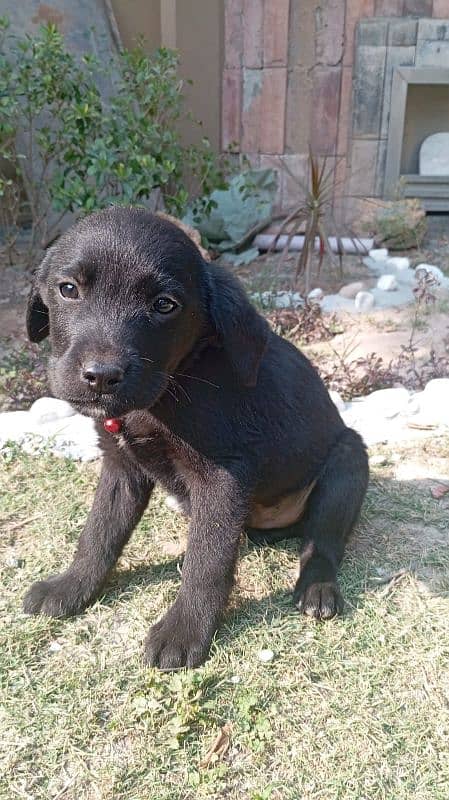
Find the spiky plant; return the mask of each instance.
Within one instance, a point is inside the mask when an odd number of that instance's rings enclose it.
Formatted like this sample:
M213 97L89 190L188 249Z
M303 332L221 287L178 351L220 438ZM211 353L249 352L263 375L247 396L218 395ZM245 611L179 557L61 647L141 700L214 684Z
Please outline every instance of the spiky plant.
M287 215L270 249L274 250L280 237L287 233L287 239L280 256L279 269L287 255L292 240L295 235L304 235L304 244L295 261L295 282L303 273L305 277L305 289L306 297L310 289L312 256L318 238L318 275L326 253L332 265L336 267L337 263L331 248L326 228L331 209L333 192L335 184L335 163L330 164L327 156L320 159L309 149L307 182L305 183L292 174L287 165L283 162L283 167L298 185L304 195L304 200ZM341 255L343 247L338 246L340 271L342 267ZM305 225L304 234L301 233Z

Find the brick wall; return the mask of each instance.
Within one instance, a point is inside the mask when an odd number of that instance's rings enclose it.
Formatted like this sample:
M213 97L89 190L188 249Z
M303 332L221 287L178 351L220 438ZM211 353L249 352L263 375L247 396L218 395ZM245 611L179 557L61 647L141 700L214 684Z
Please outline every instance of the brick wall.
M222 111L222 146L246 155L252 164L279 168L280 182L277 201L279 208L286 209L300 199L301 191L297 180L305 181L309 141L315 153L327 156L335 165L334 211L337 217L353 217L358 204L353 198L381 195L387 124L383 94L377 88L384 83L388 93L394 65L410 63L415 42L408 42L419 18L449 18L449 0L286 0L225 0L225 31ZM379 18L374 25L361 22Z

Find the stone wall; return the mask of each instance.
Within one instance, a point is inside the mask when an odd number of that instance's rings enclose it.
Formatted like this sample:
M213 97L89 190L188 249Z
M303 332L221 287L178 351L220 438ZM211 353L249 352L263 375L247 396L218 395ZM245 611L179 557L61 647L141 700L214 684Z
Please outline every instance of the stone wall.
M337 218L353 218L358 212L358 198L382 196L388 126L389 95L394 66L414 64L419 18L427 18L426 28L423 19L420 30L438 30L431 18L449 17L449 0L290 0L225 0L224 59L222 107L222 146L246 155L253 165L276 167L281 175L277 201L280 208L287 209L301 198L300 184L306 178L309 141L315 153L328 157L335 166L334 212ZM424 60L439 47L438 38L420 37L420 58ZM440 61L449 67L449 55L445 46L438 51Z

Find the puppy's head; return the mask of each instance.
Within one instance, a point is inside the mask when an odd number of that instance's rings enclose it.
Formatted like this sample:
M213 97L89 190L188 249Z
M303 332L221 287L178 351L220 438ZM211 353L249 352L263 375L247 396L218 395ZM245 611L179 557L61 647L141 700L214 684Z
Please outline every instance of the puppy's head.
M243 385L254 385L268 332L267 326L250 305L239 285L228 275L205 263L195 245L178 227L141 209L115 207L86 218L69 230L46 255L36 274L28 305L27 330L32 342L51 335L50 382L55 396L68 401L83 413L99 418L122 415L132 410L152 407L167 390L170 377L201 339L214 336L227 353L237 378Z

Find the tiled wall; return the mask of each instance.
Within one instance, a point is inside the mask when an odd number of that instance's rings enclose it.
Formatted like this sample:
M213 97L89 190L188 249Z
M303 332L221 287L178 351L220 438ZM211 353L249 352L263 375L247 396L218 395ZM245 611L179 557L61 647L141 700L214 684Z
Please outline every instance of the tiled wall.
M381 194L388 116L385 110L394 65L413 63L416 43L417 17L449 18L449 0L298 0L225 0L225 36L222 111L222 145L246 155L253 164L280 168L279 207L290 208L300 197L301 192L295 178L305 181L309 141L317 154L327 155L336 166L335 211L337 216L353 215L357 204L347 197L376 196ZM444 49L441 58L449 68L449 56ZM424 49L433 47L431 38Z

